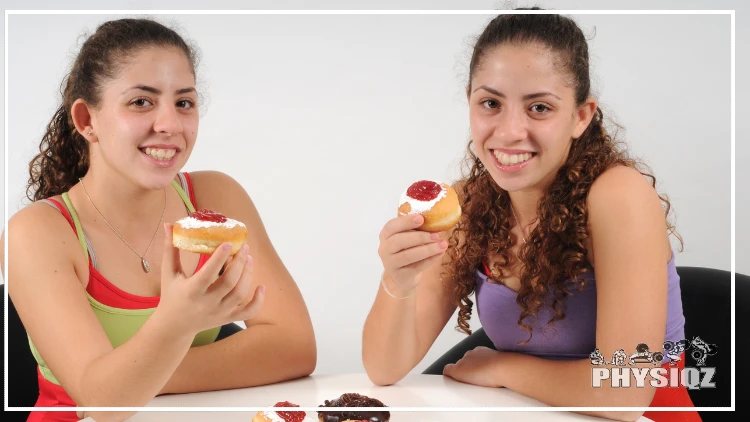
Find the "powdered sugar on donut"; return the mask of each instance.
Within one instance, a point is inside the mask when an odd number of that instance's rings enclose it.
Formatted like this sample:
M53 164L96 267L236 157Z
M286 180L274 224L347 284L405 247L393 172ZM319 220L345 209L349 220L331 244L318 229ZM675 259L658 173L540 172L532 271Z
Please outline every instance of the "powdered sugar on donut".
M273 422L287 422L277 414L276 411L264 411L263 414L267 419Z
M408 188L402 193L400 198L399 207L405 203L409 203L411 209L408 214L420 214L431 210L433 206L446 196L448 192L443 183L437 181L433 181L441 186L441 190L435 198L429 201L424 201L413 198L407 195Z
M244 223L233 219L227 218L225 222L219 223L216 222L199 220L195 218L191 217L185 217L175 223L187 229L198 228L221 227L230 228L238 226L245 227Z

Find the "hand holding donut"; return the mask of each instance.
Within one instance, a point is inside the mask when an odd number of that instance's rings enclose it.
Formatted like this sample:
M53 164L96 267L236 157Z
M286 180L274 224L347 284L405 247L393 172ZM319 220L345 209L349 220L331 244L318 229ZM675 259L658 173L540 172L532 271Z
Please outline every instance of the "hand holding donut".
M187 277L182 268L178 249L173 244L173 225L166 224L164 249L161 278L162 292L160 302L157 311L172 324L190 335L235 321L251 319L257 314L263 303L265 286L261 285L256 288L251 299L248 298L251 286L253 265L246 245L239 247L237 253L229 259L234 246L229 242L221 242L206 262L193 276ZM229 260L222 275L218 276L222 266Z
M407 297L416 287L416 278L418 274L441 260L447 248L447 241L441 239L439 232L452 228L460 218L461 210L456 193L449 185L431 181L420 181L413 184L402 194L398 212L400 216L387 222L380 234L380 246L378 252L384 267L384 283L388 292L398 296Z

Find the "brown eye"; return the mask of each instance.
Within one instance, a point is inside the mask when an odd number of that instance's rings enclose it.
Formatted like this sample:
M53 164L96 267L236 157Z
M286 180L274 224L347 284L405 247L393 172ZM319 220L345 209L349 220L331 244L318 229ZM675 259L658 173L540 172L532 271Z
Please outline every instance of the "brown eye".
M492 99L488 99L481 102L481 104L486 108L493 109L498 108L500 104L499 103L498 101Z
M133 100L130 104L135 106L138 107L144 107L152 105L152 104L148 99L142 98L138 98Z
M177 105L179 108L190 109L195 107L195 103L189 100L182 100L177 102Z
M550 108L543 104L536 104L531 107L532 111L536 112L537 113L544 113L550 110Z

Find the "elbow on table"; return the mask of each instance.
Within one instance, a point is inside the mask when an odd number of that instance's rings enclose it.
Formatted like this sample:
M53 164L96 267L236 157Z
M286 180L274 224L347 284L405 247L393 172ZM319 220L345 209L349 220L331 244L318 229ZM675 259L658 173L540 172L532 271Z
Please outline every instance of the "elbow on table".
M317 364L317 347L314 338L310 340L307 339L298 341L293 344L288 345L289 350L293 351L291 356L290 363L287 367L290 372L288 378L293 379L305 377L310 375L315 371Z
M374 385L379 386L388 386L394 384L402 378L385 376L384 375L369 371L366 370L368 377Z
M315 371L317 364L317 350L315 342L313 340L312 344L307 346L304 350L298 362L298 369L300 373L300 377L310 376Z
M381 368L375 368L371 365L364 364L365 370L367 375L371 382L377 386L388 386L394 384L402 379L406 375L398 372L394 372L392 367L390 368L390 372Z

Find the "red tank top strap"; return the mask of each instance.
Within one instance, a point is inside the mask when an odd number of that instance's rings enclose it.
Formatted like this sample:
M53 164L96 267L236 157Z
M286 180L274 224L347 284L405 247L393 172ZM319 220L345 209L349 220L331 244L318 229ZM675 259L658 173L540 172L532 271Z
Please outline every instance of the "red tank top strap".
M191 202L194 208L196 208L196 204L194 192L191 180L188 172L184 172L182 173L185 179L188 189L188 194Z
M182 175L184 176L186 184L188 189L188 193L189 197L194 209L198 209L197 208L194 191L192 183L188 172L183 172ZM208 254L201 254L195 272L199 271L211 256Z
M72 217L65 206L63 204L56 200L47 197L46 201L48 201L57 207L66 219L73 229L76 234L77 236L78 234L75 225L74 221L73 221Z
M486 260L482 261L484 272L487 277L492 278L492 273L490 269Z

